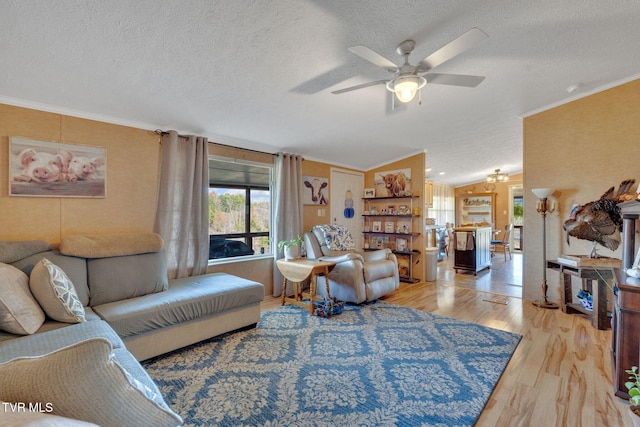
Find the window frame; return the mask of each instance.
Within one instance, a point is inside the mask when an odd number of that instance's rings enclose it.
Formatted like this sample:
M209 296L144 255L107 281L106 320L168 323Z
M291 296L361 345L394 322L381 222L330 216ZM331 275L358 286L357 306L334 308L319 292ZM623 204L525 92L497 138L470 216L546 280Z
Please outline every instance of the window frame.
M232 160L224 158L210 156L208 159L218 161L227 161L261 167L269 171L269 186L258 185L218 184L208 184L209 193L213 189L224 189L245 190L245 196L244 231L240 233L214 234L208 234L217 238L238 240L240 239L254 251L254 255L246 255L240 256L208 259L209 264L215 264L228 263L238 261L245 261L249 259L269 258L273 257L273 241L271 236L271 232L273 221L274 184L273 177L273 165L265 163ZM251 231L251 190L267 191L269 195L269 231ZM269 252L262 254L253 247L253 239L257 237L267 237L269 244Z

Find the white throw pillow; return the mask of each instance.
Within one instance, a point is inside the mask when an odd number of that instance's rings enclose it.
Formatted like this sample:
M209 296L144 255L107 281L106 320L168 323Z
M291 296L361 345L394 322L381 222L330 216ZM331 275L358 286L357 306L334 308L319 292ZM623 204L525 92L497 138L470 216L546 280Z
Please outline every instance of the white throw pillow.
M29 284L31 291L47 316L57 321L69 323L79 323L85 321L85 310L76 292L74 285L62 269L45 258L43 258L36 264L32 270Z
M44 313L34 298L29 288L29 278L24 272L8 264L0 263L0 330L15 334L26 335L35 333L42 325L45 319Z
M168 407L162 398L138 381L133 379L127 371L117 363L112 353L112 344L105 338L93 338L60 349L43 356L16 358L0 365L0 400L7 402L20 402L50 408L52 414L94 423L103 427L116 426L178 426L182 424L181 418Z

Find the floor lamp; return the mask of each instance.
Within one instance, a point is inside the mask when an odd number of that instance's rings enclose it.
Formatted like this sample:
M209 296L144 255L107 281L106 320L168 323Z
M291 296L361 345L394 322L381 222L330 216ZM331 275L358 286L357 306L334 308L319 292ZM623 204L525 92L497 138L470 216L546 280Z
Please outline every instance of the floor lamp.
M543 295L543 300L532 301L534 305L540 308L555 309L559 308L558 304L549 301L547 295L547 289L548 289L546 273L547 269L546 250L546 219L547 213L552 213L555 209L555 202L549 202L548 197L552 194L554 190L549 188L537 188L531 190L539 199L536 206L537 212L541 214L542 218L542 248L543 270L543 281L542 285Z

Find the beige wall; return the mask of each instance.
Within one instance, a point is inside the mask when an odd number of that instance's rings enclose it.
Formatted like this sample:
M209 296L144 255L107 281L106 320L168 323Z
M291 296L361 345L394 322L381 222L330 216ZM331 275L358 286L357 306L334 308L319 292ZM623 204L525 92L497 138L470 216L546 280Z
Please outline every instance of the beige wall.
M589 254L592 243L572 238L568 246L561 224L567 219L572 203L583 204L599 198L609 187L616 186L626 178L640 179L640 79L630 82L531 116L524 119L524 165L525 227L526 233L523 298L531 300L539 299L542 294L541 290L543 261L542 256L542 218L536 211L536 198L531 192L532 188L550 187L556 190L553 195L558 201L558 210L547 217L547 259L555 259L561 254ZM548 270L549 296L553 301L559 302L560 281L557 273ZM600 247L600 255L621 258L621 249L614 252Z
M130 232L148 232L152 230L156 206L157 194L159 148L159 136L148 131L0 104L0 226L0 239L11 240L41 239L55 245L66 235L79 234L100 234ZM9 136L19 136L48 141L105 147L107 156L107 197L98 199L47 197L27 197L9 196Z

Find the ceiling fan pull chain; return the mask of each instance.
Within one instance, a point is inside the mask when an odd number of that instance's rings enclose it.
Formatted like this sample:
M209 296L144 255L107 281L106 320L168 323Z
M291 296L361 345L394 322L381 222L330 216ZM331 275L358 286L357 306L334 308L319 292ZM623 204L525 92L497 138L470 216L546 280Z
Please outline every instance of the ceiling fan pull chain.
M419 89L418 92L418 104L421 105L422 105L421 98L421 89Z

